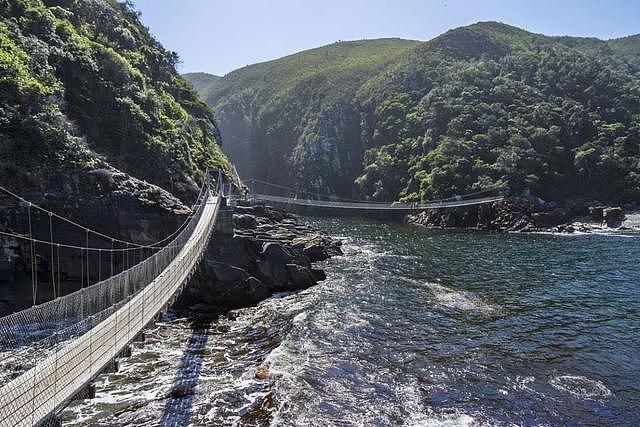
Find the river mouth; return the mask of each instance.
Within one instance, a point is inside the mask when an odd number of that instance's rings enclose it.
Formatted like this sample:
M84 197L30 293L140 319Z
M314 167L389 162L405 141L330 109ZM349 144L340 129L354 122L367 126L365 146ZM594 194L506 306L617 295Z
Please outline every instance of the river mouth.
M308 218L309 223L343 239L345 255L325 262L328 280L301 293L277 295L253 307L223 313L171 312L148 333L146 342L136 344L131 358L122 360L119 372L100 376L96 399L76 402L62 413L66 425L543 425L576 424L633 425L640 410L640 274L634 261L640 259L640 236L587 236L521 235L460 231L438 231L366 221Z

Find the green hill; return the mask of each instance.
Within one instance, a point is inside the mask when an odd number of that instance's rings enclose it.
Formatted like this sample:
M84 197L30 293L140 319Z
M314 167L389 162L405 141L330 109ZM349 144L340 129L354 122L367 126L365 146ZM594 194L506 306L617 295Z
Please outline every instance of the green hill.
M77 1L73 0L7 0L0 3L0 181L38 192L58 190L78 194L89 172L100 169L120 171L162 187L181 197L191 197L206 166L230 168L218 145L218 131L210 108L200 101L192 87L174 71L178 55L167 51L151 36L129 4L108 0Z
M313 181L315 176L320 180L330 180L332 188L354 180L357 169L362 162L362 149L343 142L358 137L341 133L357 129L360 119L356 104L352 103L358 90L367 79L384 68L408 48L415 46L418 42L396 39L379 39L337 43L282 58L278 60L248 66L226 75L209 90L201 92L202 97L215 109L217 120L225 125L223 141L225 150L234 160L242 174L265 178L279 182L288 182L293 177L299 181L306 180L321 189L322 183ZM317 154L316 162L309 164L305 156L312 151ZM339 120L345 121L333 130L324 129ZM335 161L346 162L345 168L330 163ZM347 150L336 156L335 149ZM337 175L327 175L334 170Z
M215 84L220 81L221 77L215 75L199 72L201 73L185 73L182 77L189 81L193 86L196 91L200 93L211 90L211 86Z
M232 72L202 94L216 112L227 152L238 162L241 174L309 189L382 200L399 199L417 200L470 192L505 183L516 193L528 189L546 198L561 199L579 195L619 201L640 200L640 69L638 54L639 36L607 41L590 38L549 37L499 23L485 22L451 30L428 42L413 42L394 39L338 43Z

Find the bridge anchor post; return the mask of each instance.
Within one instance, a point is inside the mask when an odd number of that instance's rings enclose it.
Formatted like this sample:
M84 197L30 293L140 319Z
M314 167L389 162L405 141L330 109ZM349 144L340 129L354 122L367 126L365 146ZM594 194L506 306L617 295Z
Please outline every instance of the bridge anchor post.
M233 213L234 209L226 204L226 199L222 198L215 230L218 234L230 236L234 234L234 230Z

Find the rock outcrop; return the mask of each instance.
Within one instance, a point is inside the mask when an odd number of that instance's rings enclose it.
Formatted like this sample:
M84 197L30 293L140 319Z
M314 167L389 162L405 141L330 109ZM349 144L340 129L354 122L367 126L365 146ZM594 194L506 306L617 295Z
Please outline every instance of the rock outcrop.
M233 215L234 225L234 234L230 236L218 234L212 239L198 272L179 300L178 305L183 306L201 303L230 307L238 307L254 304L277 292L287 292L301 290L314 285L327 278L322 270L314 268L313 264L341 254L341 242L330 237L325 233L298 223L294 216L284 211L265 206L237 206Z
M448 228L474 228L499 231L538 232L544 231L561 232L573 232L577 231L586 232L607 228L620 228L625 217L623 207L609 207L591 199L583 199L569 200L562 203L546 202L534 196L525 197L513 197L489 204L456 208L428 209L416 215L410 215L407 219L408 223L427 227Z

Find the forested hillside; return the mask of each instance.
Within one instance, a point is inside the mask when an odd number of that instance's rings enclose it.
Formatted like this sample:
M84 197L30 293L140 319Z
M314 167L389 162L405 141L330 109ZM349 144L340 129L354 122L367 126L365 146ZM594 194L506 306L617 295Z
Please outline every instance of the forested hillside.
M220 81L221 77L206 73L199 72L201 73L187 73L182 76L189 81L197 92L201 93L210 91L214 89L213 87L216 83Z
M361 113L355 99L357 91L367 80L390 64L403 52L418 43L399 39L383 39L370 41L342 42L303 52L274 61L249 66L230 73L200 94L215 109L218 122L224 127L223 146L243 175L263 178L282 183L296 182L301 185L334 191L348 191L362 164L364 148L361 144Z
M80 193L85 174L97 170L108 170L110 174L122 172L160 186L181 198L193 196L207 166L229 168L228 162L220 150L216 125L210 108L200 101L192 88L175 70L177 55L164 49L141 24L132 4L106 0L1 0L0 5L0 171L1 181L13 188L22 187L36 192L60 191Z
M379 40L339 43L234 71L202 92L208 103L214 106L229 153L239 164L241 173L281 183L292 183L302 188L381 200L421 200L467 193L506 183L514 194L527 189L546 198L559 200L579 195L617 201L640 201L640 37L634 36L608 41L586 38L542 36L500 23L486 22L452 30L428 42L420 43L397 40Z

